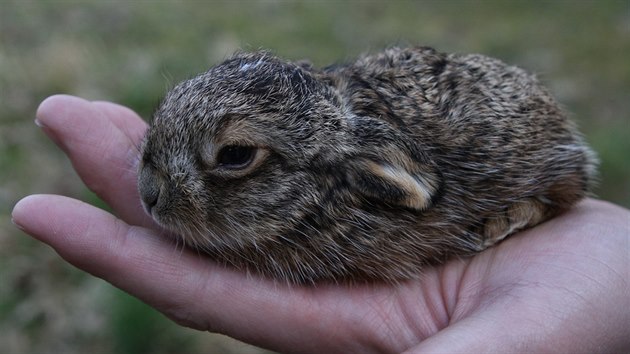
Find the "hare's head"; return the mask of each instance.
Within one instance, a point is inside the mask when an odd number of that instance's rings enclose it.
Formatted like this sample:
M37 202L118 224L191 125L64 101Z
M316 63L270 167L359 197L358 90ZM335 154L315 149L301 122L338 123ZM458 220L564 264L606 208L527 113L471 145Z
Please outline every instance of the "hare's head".
M180 234L185 242L201 249L211 249L251 247L262 241L288 240L295 243L304 238L328 237L322 234L349 219L350 210L370 205L370 212L378 212L377 204L415 211L427 208L438 185L435 172L422 152L384 122L368 117L358 117L352 114L330 80L321 80L326 75L291 63L287 63L265 53L236 55L201 75L180 84L167 94L155 113L144 142L139 175L139 189L144 207L159 224Z

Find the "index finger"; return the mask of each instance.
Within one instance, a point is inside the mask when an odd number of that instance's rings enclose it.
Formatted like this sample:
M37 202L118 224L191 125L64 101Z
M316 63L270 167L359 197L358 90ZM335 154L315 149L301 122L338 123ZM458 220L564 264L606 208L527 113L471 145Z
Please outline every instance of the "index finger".
M118 215L129 224L147 226L155 226L153 222L143 211L136 185L136 172L140 152L139 147L147 125L140 117L128 108L108 102L90 102L76 97L64 95L55 95L43 101L37 110L37 121L44 131L69 157L75 169L88 188L94 192L115 210Z

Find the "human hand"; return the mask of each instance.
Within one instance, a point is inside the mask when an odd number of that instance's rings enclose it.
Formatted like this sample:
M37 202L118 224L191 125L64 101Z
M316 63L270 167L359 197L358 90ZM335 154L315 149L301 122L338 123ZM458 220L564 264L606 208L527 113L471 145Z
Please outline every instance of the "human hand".
M629 246L630 242L630 211L604 202L588 200L561 216L511 238L473 257L450 261L445 265L426 269L422 279L398 284L287 286L220 266L194 251L178 249L142 210L136 188L136 167L139 143L147 125L131 110L111 103L86 101L70 96L55 96L43 102L36 115L45 132L66 152L85 184L111 206L117 217L82 202L61 196L47 195L29 196L18 203L13 212L14 222L27 233L50 245L68 262L138 297L180 324L197 329L223 333L250 343L280 351L299 352L494 352L500 351L615 352L630 348Z

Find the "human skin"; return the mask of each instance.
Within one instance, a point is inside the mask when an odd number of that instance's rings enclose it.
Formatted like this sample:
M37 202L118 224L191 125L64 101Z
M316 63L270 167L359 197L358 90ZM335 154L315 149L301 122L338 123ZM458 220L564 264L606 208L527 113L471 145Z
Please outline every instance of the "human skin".
M18 202L13 211L13 222L27 233L52 247L67 261L141 299L179 324L201 330L223 333L246 342L279 351L308 353L433 352L621 352L630 350L630 211L606 202L590 199L582 202L567 213L534 228L515 235L498 245L472 257L453 260L443 265L426 269L421 279L392 285L387 284L288 286L221 266L197 252L181 248L144 213L136 187L136 169L140 141L147 126L134 112L122 106L105 102L89 102L72 96L54 96L42 102L37 113L37 121L47 135L61 147L86 185L113 208L116 216L77 200L55 195L32 195Z

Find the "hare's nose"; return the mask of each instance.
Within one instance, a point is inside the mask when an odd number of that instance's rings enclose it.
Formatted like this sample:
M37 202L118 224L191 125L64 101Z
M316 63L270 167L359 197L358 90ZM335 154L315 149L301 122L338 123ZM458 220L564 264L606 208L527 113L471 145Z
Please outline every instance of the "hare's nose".
M139 172L138 189L139 193L142 204L146 212L150 215L152 215L152 211L154 207L158 204L160 196L160 184L157 178L153 172L148 168L144 168Z
M152 215L152 210L158 202L160 193L159 188L153 188L150 192L146 193L141 193L141 197L143 204L144 207L146 211L149 215Z

